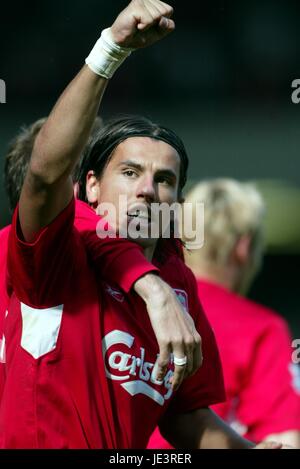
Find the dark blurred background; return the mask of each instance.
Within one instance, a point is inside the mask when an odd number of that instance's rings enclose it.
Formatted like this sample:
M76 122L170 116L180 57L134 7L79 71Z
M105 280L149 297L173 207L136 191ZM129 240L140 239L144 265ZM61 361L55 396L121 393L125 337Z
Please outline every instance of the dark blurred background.
M102 116L106 118L117 113L142 113L174 129L184 140L191 160L190 173L193 182L201 178L224 176L257 181L267 201L268 215L266 222L268 248L264 266L250 293L251 297L278 310L290 321L295 337L300 337L299 303L300 229L300 107L291 102L291 82L300 76L300 2L273 0L189 2L181 1L169 1L175 8L176 31L168 38L146 50L134 53L117 73L109 87L102 108ZM119 11L127 5L127 1L87 0L81 3L68 0L42 2L30 0L26 2L7 2L1 6L0 51L0 78L5 80L7 88L7 104L0 104L0 173L3 174L3 159L8 143L21 126L48 114L60 93L82 65L103 27L109 26ZM2 182L0 192L0 228L8 223L10 219Z

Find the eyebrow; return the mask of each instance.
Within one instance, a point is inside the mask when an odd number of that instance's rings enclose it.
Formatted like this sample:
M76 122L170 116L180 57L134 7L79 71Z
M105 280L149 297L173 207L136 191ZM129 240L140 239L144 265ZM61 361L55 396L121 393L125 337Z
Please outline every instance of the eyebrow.
M138 170L142 171L145 168L142 165L132 160L125 160L127 161L123 161L118 165L121 166L127 166L132 167Z
M123 161L118 165L121 166L125 166L134 168L140 171L144 170L144 166L132 160L125 160L127 161ZM169 169L158 169L156 172L156 174L167 176L168 176L176 180L177 180L177 176L175 172Z
M162 169L157 171L156 175L169 177L170 178L175 181L177 180L177 175L171 170L166 169Z

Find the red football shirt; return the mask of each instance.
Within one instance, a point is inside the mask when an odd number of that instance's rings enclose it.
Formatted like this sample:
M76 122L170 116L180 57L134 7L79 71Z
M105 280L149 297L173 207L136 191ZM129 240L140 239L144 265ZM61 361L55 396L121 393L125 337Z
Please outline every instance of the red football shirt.
M86 203L76 200L75 209L75 225L85 243L88 254L97 270L97 274L109 280L113 279L125 292L129 291L137 279L147 273L159 270L148 262L143 254L142 249L137 245L125 239L113 239L107 238L100 241L96 233L96 229L99 219L94 210L89 207ZM0 231L0 400L2 394L5 381L5 371L6 351L4 329L4 324L8 306L9 295L7 291L7 284L6 279L7 271L6 266L8 241L10 225Z
M160 384L151 382L151 373L158 349L149 319L143 303L133 292L126 296L113 285L105 285L96 276L89 262L83 241L74 225L74 201L48 226L42 230L34 243L24 243L17 234L17 217L15 213L10 239L8 263L14 290L8 315L5 322L5 334L7 342L7 378L0 411L0 435L1 447L53 448L64 448L145 447L147 440L159 417L172 402L168 383ZM212 332L199 306L193 313L206 347L206 357L211 356L211 361L181 387L174 399L176 411L191 410L223 399L222 377L218 355ZM183 275L176 284L172 284L175 267L173 259L169 267L165 265L165 279L179 290L180 297L190 309L198 301L194 286L192 298L183 286Z
M258 442L270 434L292 430L300 430L300 378L298 365L292 363L292 341L286 321L275 312L265 307L231 292L221 286L199 279L198 284L199 296L216 336L223 367L227 402L213 407L215 411L245 437Z
M205 359L203 365L194 376L184 381L173 397L168 379L174 372L170 368L163 384L156 384L152 377L153 368L158 352L158 347L147 312L141 299L134 293L125 296L111 285L106 285L103 297L103 305L104 313L101 317L105 335L103 341L103 349L106 371L113 401L113 407L118 414L118 448L145 448L152 432L165 412L182 413L206 407L224 399L222 371L214 335L198 300L195 279L192 273L180 258L176 255L172 255L160 266L161 276L175 291L179 299L194 319L196 327L201 335L203 352Z
M9 227L0 230L0 401L2 395L5 378L5 372L6 352L4 330L4 323L8 306L8 302L9 298L8 293L6 287L6 276L7 268L6 268L8 236L9 236Z

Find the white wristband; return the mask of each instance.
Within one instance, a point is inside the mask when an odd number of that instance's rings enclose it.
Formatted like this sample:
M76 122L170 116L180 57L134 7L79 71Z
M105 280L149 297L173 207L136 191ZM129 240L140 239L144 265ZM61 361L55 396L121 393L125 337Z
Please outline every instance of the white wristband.
M108 79L112 77L114 73L123 62L131 53L135 49L128 48L124 48L120 46L114 42L111 35L110 28L106 28L108 29L103 30L100 37L94 46L88 57L86 58L85 62L93 72Z

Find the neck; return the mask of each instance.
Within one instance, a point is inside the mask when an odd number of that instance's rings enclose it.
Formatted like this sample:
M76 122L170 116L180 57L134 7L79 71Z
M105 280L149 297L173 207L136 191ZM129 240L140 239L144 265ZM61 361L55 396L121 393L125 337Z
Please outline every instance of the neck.
M153 258L154 252L156 247L156 243L155 245L149 246L144 248L143 251L146 258L149 262L151 262Z
M201 265L199 262L195 265L189 265L196 277L206 279L211 282L216 283L223 286L229 290L236 291L237 279L238 274L235 268L230 266L222 267L224 266L217 266L209 263L205 261L201 261Z

